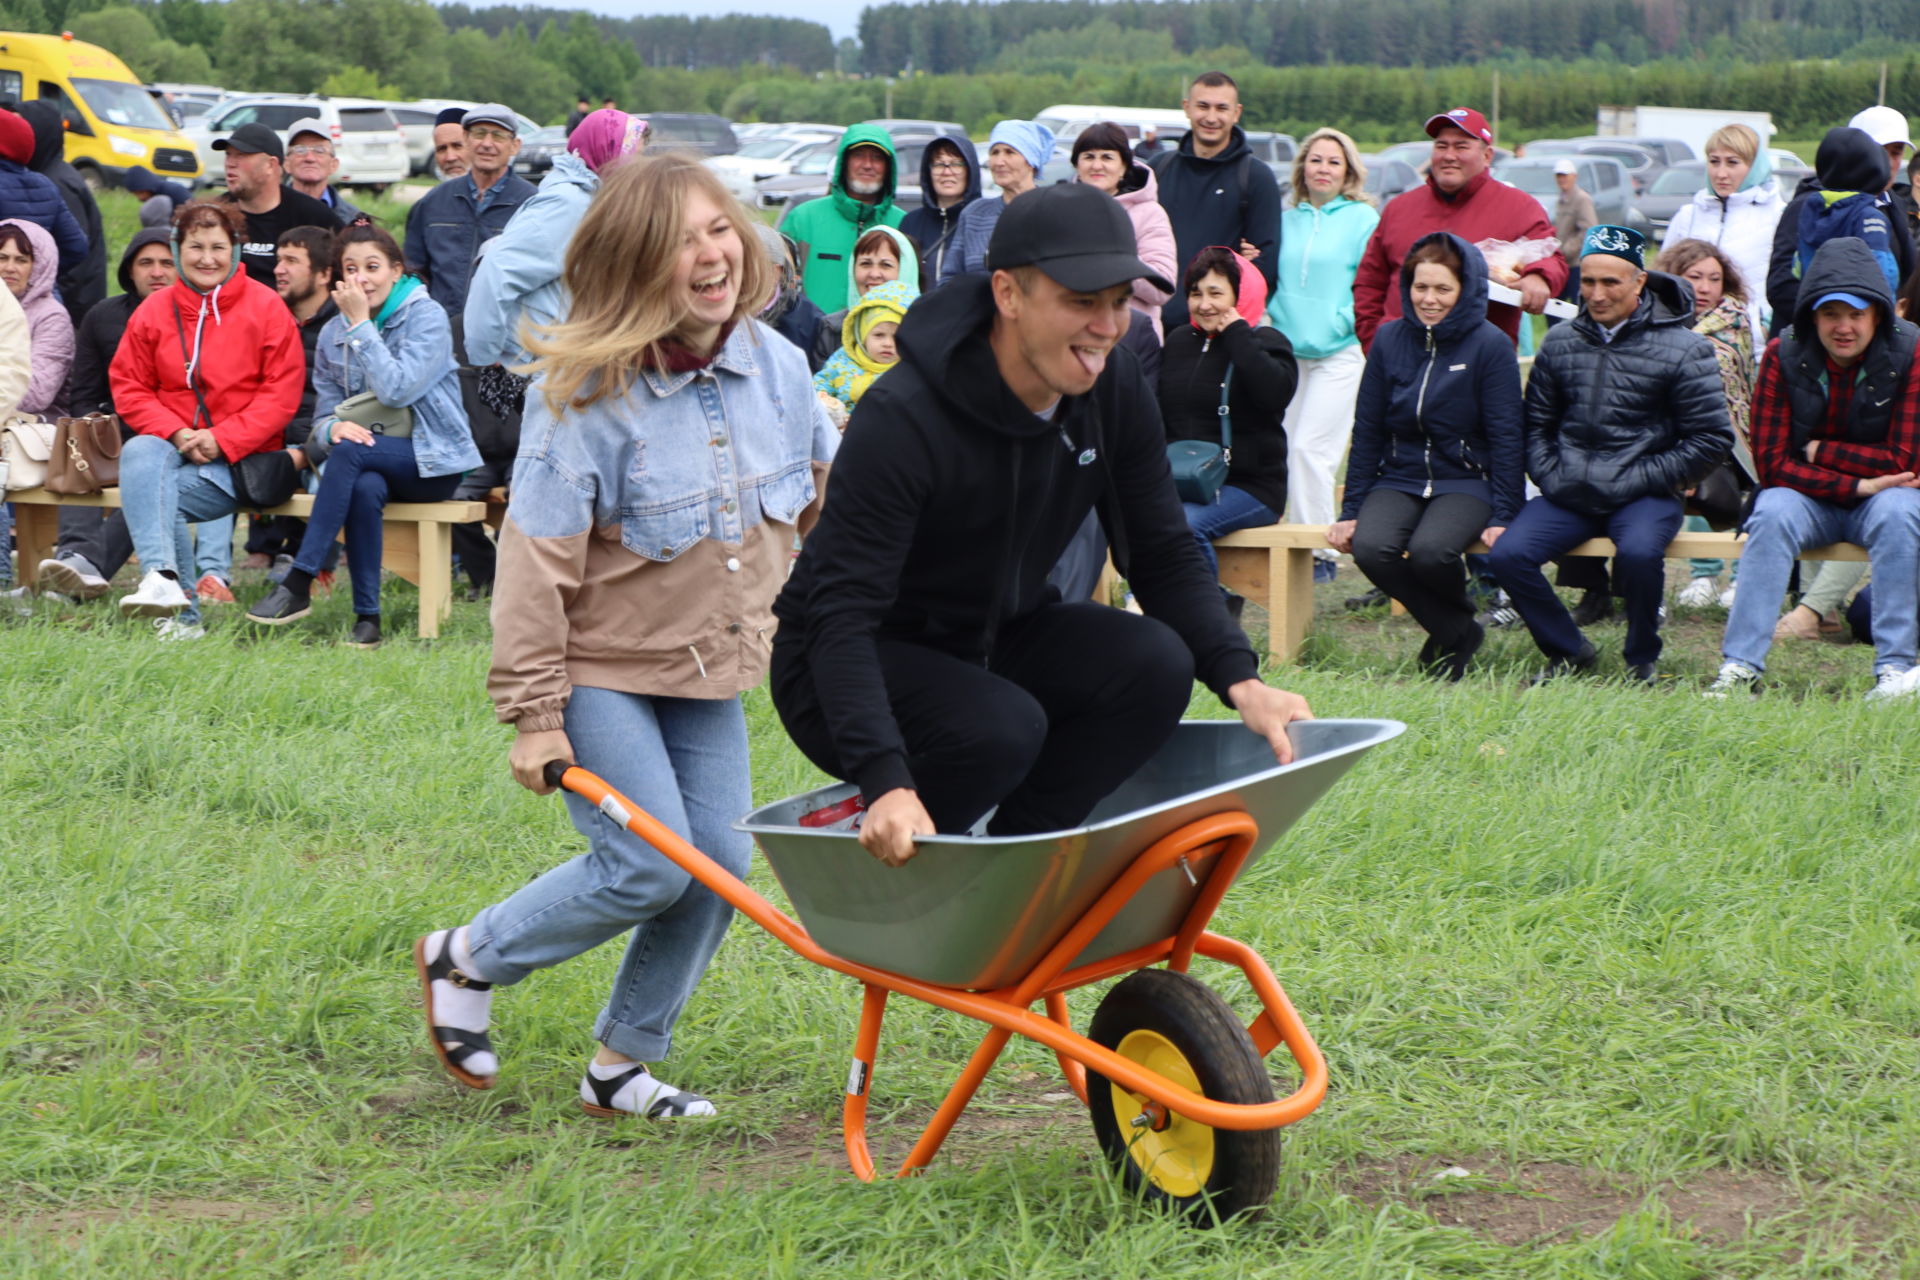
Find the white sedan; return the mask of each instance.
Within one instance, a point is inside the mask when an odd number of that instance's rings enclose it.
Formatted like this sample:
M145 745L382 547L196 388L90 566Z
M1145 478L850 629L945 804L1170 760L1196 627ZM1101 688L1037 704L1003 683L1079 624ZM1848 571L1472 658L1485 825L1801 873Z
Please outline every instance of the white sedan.
M769 178L785 176L791 172L795 161L832 136L819 132L756 138L743 142L735 154L709 157L705 162L737 198L751 205L755 196L755 184Z

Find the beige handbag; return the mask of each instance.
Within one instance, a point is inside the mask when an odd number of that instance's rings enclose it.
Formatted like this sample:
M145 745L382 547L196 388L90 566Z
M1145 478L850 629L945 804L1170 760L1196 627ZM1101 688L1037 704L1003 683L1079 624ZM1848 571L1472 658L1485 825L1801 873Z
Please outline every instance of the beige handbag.
M0 492L40 488L46 481L56 425L16 414L0 425Z

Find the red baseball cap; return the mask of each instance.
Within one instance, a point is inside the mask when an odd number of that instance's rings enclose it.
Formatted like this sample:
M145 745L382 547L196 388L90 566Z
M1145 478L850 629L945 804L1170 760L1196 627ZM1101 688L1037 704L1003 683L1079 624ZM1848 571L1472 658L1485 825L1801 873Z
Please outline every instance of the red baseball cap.
M1425 131L1430 137L1437 136L1437 129L1450 126L1457 128L1472 136L1490 144L1494 141L1494 135L1484 116L1473 108L1457 107L1435 115L1426 121Z

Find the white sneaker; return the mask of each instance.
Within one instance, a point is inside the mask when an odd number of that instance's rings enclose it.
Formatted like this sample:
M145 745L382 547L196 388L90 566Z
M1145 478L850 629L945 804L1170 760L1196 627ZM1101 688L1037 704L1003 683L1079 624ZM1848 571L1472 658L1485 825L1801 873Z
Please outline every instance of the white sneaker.
M1877 704L1911 698L1920 691L1920 667L1905 669L1887 668L1876 673L1876 686L1865 695L1865 701Z
M166 617L185 609L192 603L179 582L156 571L146 572L135 592L121 598L118 604L123 615L131 617Z
M1716 603L1718 595L1717 582L1713 577L1694 577L1677 595L1676 600L1680 606L1694 608L1706 607Z
M206 633L204 626L197 623L185 623L176 617L152 618L157 640L164 642L189 641L205 638Z
M77 556L66 556L41 561L37 567L38 580L43 591L55 592L82 600L96 599L110 589L110 581L94 572L92 564Z
M1731 585L1719 594L1718 603L1722 608L1731 609L1735 601L1736 585Z
M1758 696L1762 687L1759 673L1745 664L1730 660L1723 663L1713 683L1701 694L1704 699L1725 700L1737 693L1745 693L1751 696Z

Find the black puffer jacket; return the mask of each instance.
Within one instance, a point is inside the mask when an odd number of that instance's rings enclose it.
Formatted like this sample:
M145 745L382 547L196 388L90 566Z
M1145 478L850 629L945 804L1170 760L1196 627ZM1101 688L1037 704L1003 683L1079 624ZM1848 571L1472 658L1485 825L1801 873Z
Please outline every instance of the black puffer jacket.
M1610 344L1584 308L1577 319L1548 331L1525 393L1528 471L1545 496L1564 508L1592 515L1606 514L1644 496L1677 496L1730 456L1734 437L1711 342L1690 329L1695 320L1690 288L1676 276L1649 272L1639 306Z
M62 300L77 328L89 309L106 297L107 247L99 208L83 177L64 158L64 125L58 109L49 101L36 100L21 104L16 111L32 128L36 144L28 167L52 180L88 240L86 256L78 265L60 270L56 282Z

